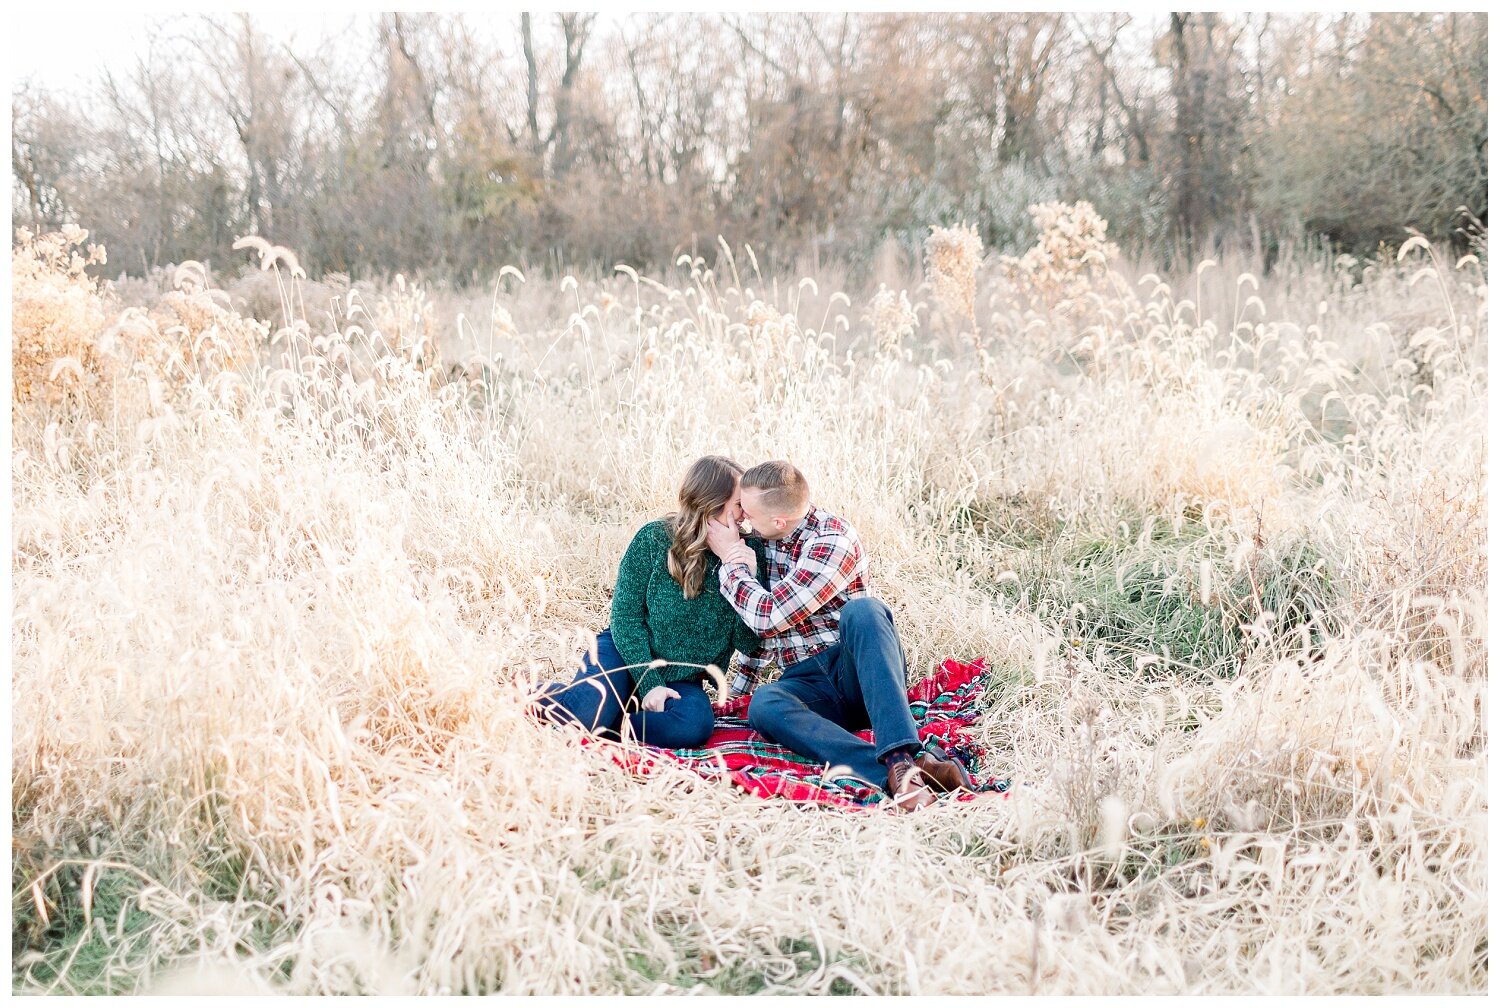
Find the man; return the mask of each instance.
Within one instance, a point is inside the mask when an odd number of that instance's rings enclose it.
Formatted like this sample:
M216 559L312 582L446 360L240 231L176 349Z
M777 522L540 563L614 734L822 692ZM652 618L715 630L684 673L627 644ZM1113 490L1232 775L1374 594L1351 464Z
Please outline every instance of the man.
M906 698L906 665L889 608L869 595L863 579L868 566L857 534L844 520L811 504L808 482L790 462L776 461L754 466L742 475L738 519L766 541L767 588L756 581L754 552L741 541L737 528L718 522L709 524L708 544L720 559L720 591L743 620L762 639L758 650L742 662L731 688L738 695L754 690L748 717L753 728L777 743L829 766L847 766L854 775L886 791L906 811L934 802L928 783L942 791L974 788L966 770L945 752L923 752ZM773 664L783 670L778 680L754 688ZM853 732L873 727L874 744L861 740Z

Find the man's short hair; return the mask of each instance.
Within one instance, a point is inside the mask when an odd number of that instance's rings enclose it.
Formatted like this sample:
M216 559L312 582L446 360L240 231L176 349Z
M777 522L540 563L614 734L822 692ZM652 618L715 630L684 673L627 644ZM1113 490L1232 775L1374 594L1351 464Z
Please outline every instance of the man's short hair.
M795 466L785 461L768 461L747 469L741 478L741 489L754 489L760 492L761 497L772 510L779 514L798 514L806 508L810 501L810 489L806 479Z

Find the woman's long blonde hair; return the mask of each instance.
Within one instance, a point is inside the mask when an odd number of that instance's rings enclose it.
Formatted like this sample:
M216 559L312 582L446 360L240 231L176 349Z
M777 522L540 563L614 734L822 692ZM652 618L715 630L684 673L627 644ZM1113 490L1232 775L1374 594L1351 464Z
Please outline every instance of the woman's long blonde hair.
M690 466L681 483L678 494L679 509L672 519L672 544L668 552L668 572L681 587L685 598L691 599L698 596L702 590L708 550L707 541L708 522L718 515L735 493L743 468L728 458L712 455L700 458Z

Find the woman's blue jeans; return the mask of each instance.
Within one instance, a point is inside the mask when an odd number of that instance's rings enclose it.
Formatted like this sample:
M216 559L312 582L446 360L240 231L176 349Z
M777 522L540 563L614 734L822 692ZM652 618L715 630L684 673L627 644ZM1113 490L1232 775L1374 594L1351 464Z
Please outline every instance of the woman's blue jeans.
M874 598L862 597L847 602L839 612L840 643L784 670L779 679L756 688L747 715L755 731L795 752L828 765L849 767L854 776L884 790L888 783L884 758L895 749L918 746L918 734L906 693L906 665L889 608ZM853 732L873 727L874 744L858 738Z
M634 679L614 644L609 629L597 635L597 660L586 651L581 670L570 683L548 683L534 703L545 718L559 724L575 724L590 732L614 740L631 740L659 747L677 749L702 747L712 733L714 717L710 700L700 678L666 683L681 696L667 699L662 712L642 711L633 695Z

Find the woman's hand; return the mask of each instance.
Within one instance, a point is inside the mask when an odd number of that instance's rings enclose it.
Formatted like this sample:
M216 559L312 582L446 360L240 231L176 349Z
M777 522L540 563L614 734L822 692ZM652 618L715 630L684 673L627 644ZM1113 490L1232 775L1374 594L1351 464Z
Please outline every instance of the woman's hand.
M669 699L680 698L680 693L664 685L655 687L642 698L641 704L643 711L660 712L664 710L665 703Z

